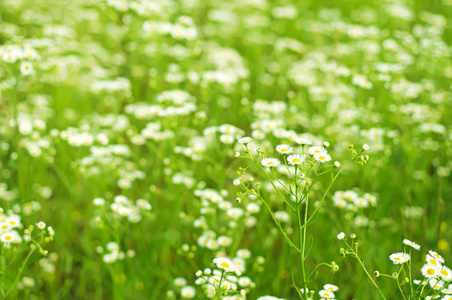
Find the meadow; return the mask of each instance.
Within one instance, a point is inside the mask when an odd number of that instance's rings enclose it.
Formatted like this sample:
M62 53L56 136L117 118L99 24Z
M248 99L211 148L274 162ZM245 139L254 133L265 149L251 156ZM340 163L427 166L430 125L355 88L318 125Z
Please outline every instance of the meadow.
M388 300L452 299L451 211L452 191L452 0L301 0L0 0L0 299L172 299L259 300L325 299Z

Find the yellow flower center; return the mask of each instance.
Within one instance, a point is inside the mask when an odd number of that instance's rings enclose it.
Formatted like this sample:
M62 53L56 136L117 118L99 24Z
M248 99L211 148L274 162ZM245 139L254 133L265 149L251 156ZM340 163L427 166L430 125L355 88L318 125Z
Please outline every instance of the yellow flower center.
M273 165L273 162L267 162L267 165Z
M288 150L284 148L279 150L282 152L287 152Z
M297 158L294 158L292 161L294 163L302 161L301 160Z
M17 223L14 221L10 221L11 226L12 225L15 225Z
M314 153L320 153L322 151L318 150L314 150Z
M441 270L441 274L445 276L448 276L450 274L445 270Z
M437 261L433 259L432 258L429 262L434 265L437 266Z
M224 262L220 264L222 265L221 266L228 269L230 268L229 264L225 262Z
M8 229L8 226L6 225L4 225L0 228L5 230Z
M330 297L330 294L329 293L325 293L324 296L326 297Z
M321 160L325 160L325 157L323 156L319 156L320 161Z
M435 274L435 270L433 269L428 269L427 272L428 275L432 275Z
M8 241L12 239L12 237L10 236L6 236L5 239L6 240Z
M397 257L393 259L396 261L401 261L401 259Z

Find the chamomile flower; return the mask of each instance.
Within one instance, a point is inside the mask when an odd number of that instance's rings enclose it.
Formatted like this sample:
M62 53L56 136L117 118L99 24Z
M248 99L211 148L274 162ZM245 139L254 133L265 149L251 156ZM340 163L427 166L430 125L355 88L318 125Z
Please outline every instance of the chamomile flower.
M288 163L292 165L301 165L304 161L305 163L305 157L301 155L297 154L293 155L289 155L287 158Z
M93 201L94 205L97 206L104 206L105 204L105 199L101 198L95 198Z
M316 155L314 154L324 152L327 151L323 148L325 147L320 146L314 146L309 148L308 153L311 155Z
M238 272L238 270L234 263L229 259L227 258L222 257L220 258L216 258L212 261L217 265L217 267L225 271L226 272Z
M183 286L187 285L187 281L186 279L182 277L179 277L174 279L174 284L179 287L183 287Z
M248 144L251 140L251 138L249 137L242 137L244 138L240 138L238 141L239 143L244 144Z
M429 279L431 278L435 278L439 276L441 268L437 266L429 264L425 264L421 269L421 272L424 277Z
M276 147L276 151L281 154L289 154L293 152L293 148L290 146L286 144L282 144L277 146Z
M232 144L234 141L234 137L232 135L226 134L224 134L220 136L220 141L225 144Z
M331 284L325 284L323 288L325 290L334 292L339 290L339 287L335 285Z
M445 266L443 266L440 271L440 276L444 281L448 282L452 280L452 273L451 269Z
M238 284L242 287L246 287L250 285L252 282L250 278L248 277L240 277L238 280Z
M441 268L441 261L440 261L433 256L429 254L427 254L426 257L426 261L427 263Z
M410 259L410 255L406 253L402 252L398 252L398 253L391 254L389 258L395 264L402 264L408 262Z
M194 298L196 294L195 288L191 286L184 286L181 290L181 296L184 298Z
M37 227L40 229L45 229L46 225L45 223L41 221L41 222L36 223Z
M265 158L261 160L261 165L265 167L276 167L280 165L280 161L275 158Z
M403 242L403 244L407 245L419 251L420 249L420 245L416 244L416 243L411 241L407 239L404 239Z
M22 239L18 232L14 230L9 231L1 234L3 235L0 236L0 241L6 243L18 243L22 242Z
M321 297L328 299L333 299L335 296L333 292L328 290L323 290L319 291L320 298Z
M237 256L241 258L246 259L250 257L251 257L251 252L247 249L239 249L237 252Z
M22 75L27 76L33 73L33 65L29 62L26 61L21 63L20 70L22 74Z
M441 263L444 263L445 261L443 257L436 252L432 250L431 251L430 249L429 254L432 256L436 259Z
M450 288L446 288L441 291L443 294L451 295L452 293L452 289ZM450 297L451 297L451 298L447 298L447 299L451 299L452 300L452 299L452 296L448 296Z
M312 143L312 141L310 139L306 138L299 138L294 141L297 143L303 145L311 145Z
M435 290L439 290L443 288L444 286L444 281L443 281L439 279L430 279L428 283L429 283L430 287L434 289Z
M331 161L331 157L330 155L326 153L326 150L325 152L321 152L317 153L314 154L314 159L319 162L323 163L326 162Z

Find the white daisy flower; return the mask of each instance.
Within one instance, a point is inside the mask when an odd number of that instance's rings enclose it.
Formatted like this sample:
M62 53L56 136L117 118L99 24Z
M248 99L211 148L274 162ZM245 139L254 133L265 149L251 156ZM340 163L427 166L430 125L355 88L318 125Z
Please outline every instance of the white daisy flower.
M402 264L408 262L410 259L410 255L406 253L402 252L398 252L398 253L391 254L389 258L395 264Z
M281 154L289 154L293 152L293 148L289 145L285 144L281 144L281 145L276 146L276 151Z
M21 73L25 76L27 76L33 73L33 66L30 62L26 62L26 61L21 64L20 69Z
M426 257L426 261L427 263L435 266L441 268L442 264L441 265L441 261L440 261L433 256L429 254L427 254Z
M186 279L182 277L179 277L174 279L174 284L179 287L182 287L187 285L187 281Z
M297 154L293 155L289 155L287 158L288 163L292 165L301 165L304 161L305 163L305 157L301 155Z
M240 138L238 141L239 143L244 144L248 144L251 140L251 138L249 137L242 137L244 138Z
M417 250L420 250L420 245L416 244L416 243L411 241L407 239L404 239L403 242L403 244L407 245Z
M435 290L441 290L444 286L444 281L443 281L439 279L430 279L428 283L429 283L430 287L434 289Z
M234 137L232 135L226 134L224 134L220 136L220 141L225 144L232 144L234 141Z
M329 299L333 299L335 296L333 292L331 291L325 290L321 290L320 292L319 290L319 295L324 298Z
M444 263L445 261L443 257L436 252L432 250L431 251L430 249L429 254L432 256L436 259L441 263Z
M195 288L191 286L184 286L181 290L181 296L184 298L194 298L196 294Z
M323 288L325 290L334 292L339 290L339 287L335 285L331 284L325 284Z
M226 272L240 272L235 265L231 260L227 258L222 257L220 258L215 258L213 261L216 265L219 268L225 271Z
M323 163L326 162L331 161L331 156L327 154L327 152L325 151L323 152L315 153L314 155L314 159L319 162Z
M308 153L311 155L313 155L317 153L325 152L326 150L325 151L324 147L320 146L314 146L309 148Z
M265 167L276 167L280 165L280 161L275 158L265 158L261 160L261 165Z
M312 141L308 138L299 138L294 141L297 143L303 145L311 145L312 143Z
M426 264L421 268L421 272L423 276L430 279L431 278L435 278L439 276L441 268L438 267L434 265L428 264Z
M36 223L37 227L40 229L45 229L46 225L44 222L40 221L41 222Z
M443 266L440 271L440 276L444 281L448 282L452 280L452 273L451 269L445 266Z

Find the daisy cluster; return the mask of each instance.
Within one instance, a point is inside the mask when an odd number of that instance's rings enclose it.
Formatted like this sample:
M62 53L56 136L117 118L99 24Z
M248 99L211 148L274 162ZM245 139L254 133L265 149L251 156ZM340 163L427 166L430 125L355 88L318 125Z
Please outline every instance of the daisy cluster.
M224 299L233 300L239 300L246 299L246 295L250 290L250 289L255 287L255 283L248 277L242 275L243 268L239 266L243 264L243 260L250 258L251 254L248 250L242 249L237 251L237 257L231 260L231 259L224 257L218 257L213 260L216 267L217 268L212 270L208 268L203 271L199 270L195 273L198 278L195 283L203 287L204 293L207 298L214 298L218 295L229 295L222 298ZM237 262L241 263L238 266Z
M202 234L198 236L197 241L198 246L212 250L226 249L232 245L234 238L234 230L243 226L246 228L252 228L256 226L257 220L255 216L260 210L260 205L251 202L247 205L245 210L241 207L235 207L231 201L224 199L229 195L225 190L218 192L212 189L194 190L195 196L200 198L201 204L199 211L199 217L192 221L193 228L202 229ZM181 218L188 218L185 215ZM217 233L222 232L222 234Z
M114 197L114 198L112 203L108 204L104 198L96 198L93 200L93 204L100 209L99 212L100 216L95 217L95 220L101 227L104 222L102 218L107 219L104 221L110 221L114 219L118 219L127 218L128 221L132 223L137 223L141 221L143 215L147 216L149 217L152 206L147 200L143 199L138 199L134 202L127 197L123 195L118 195ZM107 205L109 209L106 208Z
M22 216L25 211L28 216L35 210L35 211L40 209L35 206L33 210L33 203L27 203L23 212L18 205L14 210L9 210L5 212L3 208L0 208L0 240L3 244L3 247L10 249L13 244L30 243L34 247L38 246L41 253L46 255L49 251L41 249L41 244L34 240L35 236L31 234L36 231L33 224L28 227L24 229L24 224L22 224ZM42 236L40 243L46 242L46 243L52 241L55 235L55 231L51 226L47 226L43 221L39 221L35 225L39 232L39 236Z
M347 212L346 217L353 218L355 225L359 227L364 227L369 225L369 219L364 214L368 207L375 207L377 204L377 197L374 195L369 193L365 193L360 196L360 191L355 189L353 190L341 191L337 191L333 194L332 199L334 206L338 208Z
M425 297L424 299L442 299L446 300L450 298L452 294L452 270L445 265L445 259L440 254L430 249L425 256L425 262L420 271L424 278L420 280L415 279L411 281L411 268L408 266L411 265L411 254L406 252L399 252L391 254L388 258L396 265L401 265L401 270L390 275L381 274L377 271L373 274L377 277L384 276L395 278L399 284L399 277L406 267L407 269L405 274L410 274L405 280L411 284L417 286L412 292L414 296ZM421 247L416 243L407 239L404 239L405 250L414 249L420 251Z
M135 251L130 249L125 253L121 251L119 245L115 242L108 242L106 246L107 253L104 254L104 248L100 246L97 247L96 250L98 253L103 254L103 259L103 261L107 264L111 264L119 260L123 260L127 257L131 258L135 256Z
M438 294L437 291L444 295L441 299L445 299L446 300L450 298L452 293L452 270L445 265L445 260L440 254L430 249L425 258L425 263L421 269L421 272L424 278L423 280L415 280L414 283L418 285L423 286L428 284L432 289L434 294ZM430 299L434 299L438 295L433 295Z
M288 158L284 157L289 165L302 165L306 162L307 154L293 154L293 147L286 144L282 144L275 147L276 152L282 155L289 155L286 157ZM322 163L326 162L331 161L331 157L323 146L313 146L308 149L307 153L312 157L314 161ZM277 167L280 165L280 161L275 158L265 158L261 160L261 165L265 167ZM298 142L302 145L308 145L313 142L307 140L299 139Z

